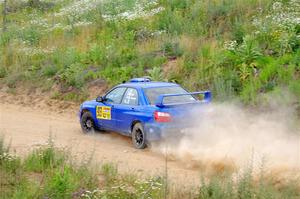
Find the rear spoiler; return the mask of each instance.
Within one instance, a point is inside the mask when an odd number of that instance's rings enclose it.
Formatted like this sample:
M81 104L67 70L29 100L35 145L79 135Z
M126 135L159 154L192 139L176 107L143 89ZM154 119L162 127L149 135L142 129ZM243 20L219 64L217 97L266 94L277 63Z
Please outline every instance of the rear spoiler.
M164 103L163 105L164 98L167 97L183 96L186 95L193 95L204 94L204 99L199 102L210 102L212 97L211 95L211 91L200 91L198 92L194 92L178 94L164 94L159 96L155 104L156 106L160 107L164 107L165 105Z

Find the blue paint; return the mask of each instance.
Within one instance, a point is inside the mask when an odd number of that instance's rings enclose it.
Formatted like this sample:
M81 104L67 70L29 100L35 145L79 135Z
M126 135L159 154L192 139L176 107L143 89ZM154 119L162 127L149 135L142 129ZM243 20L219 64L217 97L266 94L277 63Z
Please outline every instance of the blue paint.
M167 132L169 136L172 132L177 131L188 126L188 122L183 123L178 121L186 120L184 121L190 120L189 116L189 112L197 108L203 108L204 105L211 102L212 97L210 91L203 91L190 93L183 89L178 84L166 82L154 82L147 78L137 78L129 80L128 82L116 86L107 92L103 97L103 102L98 102L95 100L87 101L81 104L79 114L80 119L84 111L88 111L92 114L95 125L98 129L103 130L115 131L126 136L131 136L131 131L133 126L136 122L140 122L144 129L147 141L157 140L161 139L163 133ZM151 104L146 93L147 89L174 90L180 90L180 93L163 93L157 96L154 104ZM96 112L97 106L110 108L110 119L97 118L97 114ZM158 122L154 117L155 112L169 113L171 120L168 122ZM181 99L180 103L166 103L164 102L167 98L171 98L176 102L176 98L181 96L188 96L187 101L186 102ZM201 101L194 97L192 97L199 94L205 95Z

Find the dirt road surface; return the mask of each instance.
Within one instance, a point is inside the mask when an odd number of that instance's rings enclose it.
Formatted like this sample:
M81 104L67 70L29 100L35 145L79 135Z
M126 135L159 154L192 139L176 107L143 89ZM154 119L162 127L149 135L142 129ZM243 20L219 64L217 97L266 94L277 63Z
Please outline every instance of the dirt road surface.
M92 154L95 161L100 164L110 162L117 163L120 173L134 173L138 175L165 175L166 166L165 155L156 153L148 149L144 150L138 150L134 149L131 143L131 139L114 133L104 133L106 134L97 133L93 135L86 135L82 133L78 120L76 109L66 108L65 112L61 113L54 111L50 111L50 107L45 106L27 107L23 102L11 104L2 96L0 103L0 134L4 134L6 142L11 141L12 150L21 155L24 155L36 147L46 143L51 133L57 147L65 147L70 150L72 155L85 159L89 158ZM187 183L197 184L200 178L200 172L196 169L189 168L181 162L172 160L167 162L168 175L172 182L177 183Z

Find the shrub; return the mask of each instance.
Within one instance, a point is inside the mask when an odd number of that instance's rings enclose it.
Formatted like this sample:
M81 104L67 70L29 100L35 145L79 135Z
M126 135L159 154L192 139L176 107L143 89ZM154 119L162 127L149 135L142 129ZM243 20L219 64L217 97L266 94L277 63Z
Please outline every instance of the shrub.
M164 43L162 47L162 51L165 56L174 57L172 56L176 57L180 57L183 53L183 50L180 48L179 43L175 42L174 43L172 42L168 42Z
M37 45L39 42L42 36L41 31L37 28L39 27L32 27L34 26L30 27L22 31L20 37L21 37L23 41L28 42L28 44L33 45Z
M297 188L293 187L292 184L288 185L289 188L285 187L281 187L281 190L276 188L272 183L272 179L264 178L266 177L261 177L258 182L255 182L252 171L246 171L235 179L233 176L227 174L218 176L214 176L207 180L203 179L199 189L199 192L197 198L201 199L212 198L216 199L220 198L224 199L241 198L245 199L250 198L282 198L286 197L289 198L298 197Z
M172 11L172 9L168 7L161 13L159 13L158 25L157 25L159 30L163 30L173 35L178 35L182 33L183 29L183 20L181 16L179 11Z
M36 0L24 2L14 0L8 2L7 29L0 37L0 48L4 51L0 61L5 70L0 67L0 77L4 78L3 82L11 88L16 90L18 82L29 82L39 88L43 84L36 84L37 79L41 82L46 79L62 84L63 89L77 90L66 95L62 95L60 99L77 100L78 91L93 79L102 78L111 84L116 84L135 76L144 76L149 70L154 79L161 79L165 76L172 81L176 81L191 90L204 89L213 89L215 98L226 99L234 94L248 104L262 93L270 92L275 88L290 87L290 82L299 80L299 48L300 44L298 14L300 4L296 1L288 0L281 1L259 0L244 1L240 0L205 0L201 1L189 0L166 0L154 1L132 0L128 1L122 0L111 2L80 1L76 3L69 1L55 1L55 2ZM180 62L170 74L158 75L159 69L171 59L180 58ZM158 7L159 13L150 13Z
M289 90L297 97L298 103L299 108L300 106L300 82L297 80L293 80L295 81L291 81L289 85Z
M106 179L106 182L109 186L109 184L114 182L116 179L118 172L118 170L117 165L110 163L105 163L107 164L103 164L101 168L102 172Z
M49 1L50 2L38 0L28 0L28 1L25 5L32 8L42 10L44 11L52 8L55 6L55 1L54 3Z
M14 174L16 173L20 166L20 158L19 158L16 156L11 154L10 151L10 145L6 146L4 142L4 138L1 134L0 136L0 168L6 170L6 172L8 172Z
M66 166L61 169L55 170L55 171L54 175L48 178L46 185L46 192L48 197L56 199L69 198L71 198L73 190L74 191L75 191L76 185L79 179L76 179L76 174L74 170L70 167Z
M148 72L151 78L151 80L156 81L162 81L163 79L163 75L161 69L162 68L156 67L155 67L150 70Z
M7 71L4 67L0 67L0 78L3 78L7 76Z
M149 178L144 180L140 180L136 178L136 176L130 174L126 175L120 176L115 165L111 163L107 163L102 166L102 174L104 175L106 183L104 187L100 187L100 188L89 191L89 190L82 194L83 198L137 198L135 199L142 198L162 198L163 194L163 182L162 178L158 177L154 178Z
M86 59L88 59L91 63L96 64L102 64L102 63L105 59L104 50L101 46L94 44L93 44L87 53Z
M80 102L80 103L84 101L88 98L89 95L86 90L80 89L82 90L80 90L76 92L69 92L59 97L59 96L56 98L68 101Z
M64 69L75 63L81 63L82 58L82 54L77 50L74 48L59 48L61 49L57 49L51 54L50 61L52 61L54 65L61 69Z
M48 65L43 67L41 72L43 73L41 74L49 78L50 77L52 77L57 74L58 70L59 70L57 66L55 65Z
M52 169L57 168L63 165L65 162L67 158L64 152L55 149L54 145L51 139L51 137L50 136L47 145L43 146L42 147L35 150L26 158L24 162L25 168L26 170L31 171L38 172L42 172L48 169Z
M16 88L18 82L19 82L25 79L25 74L19 73L15 73L9 76L5 79L6 83L9 88Z
M113 67L107 67L103 70L98 73L100 73L100 77L104 77L105 78L112 84L118 84L124 81L127 81L133 77L141 76L143 73L143 72L140 67L126 66L124 67L115 68Z
M14 37L15 36L13 31L9 32L4 32L1 34L0 41L0 46L6 46Z
M60 74L61 80L67 84L67 85L76 87L77 88L81 88L84 84L84 77L83 75L84 69L82 65L78 63L76 63L69 66Z

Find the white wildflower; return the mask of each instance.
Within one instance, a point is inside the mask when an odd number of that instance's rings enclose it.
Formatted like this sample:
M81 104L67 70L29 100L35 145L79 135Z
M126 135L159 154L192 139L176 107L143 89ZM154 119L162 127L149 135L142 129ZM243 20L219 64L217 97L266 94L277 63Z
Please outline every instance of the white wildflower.
M81 15L85 13L94 9L102 0L76 0L78 1L74 1L67 6L63 8L58 12L53 15L55 16L60 16Z
M291 1L284 4L281 2L274 2L272 6L272 10L264 17L260 18L254 18L252 23L256 28L261 30L261 32L267 32L270 30L266 30L266 24L274 28L285 30L293 30L295 26L299 25L300 23L300 1L298 0L291 0Z
M227 50L235 50L237 46L237 41L233 40L234 41L228 41L224 42L224 48Z
M21 53L22 53L27 56L39 55L44 54L49 54L53 53L55 49L53 48L46 48L30 47L22 47L24 48L20 48L18 51Z
M137 1L136 4L133 9L124 11L117 14L103 14L102 17L106 20L124 19L131 20L138 18L149 17L154 15L164 10L164 7L162 7L152 8L153 7L158 5L158 1L150 1L146 3ZM153 9L149 9L150 7Z
M276 2L272 5L272 9L275 10L280 10L282 7L282 3L280 2Z

